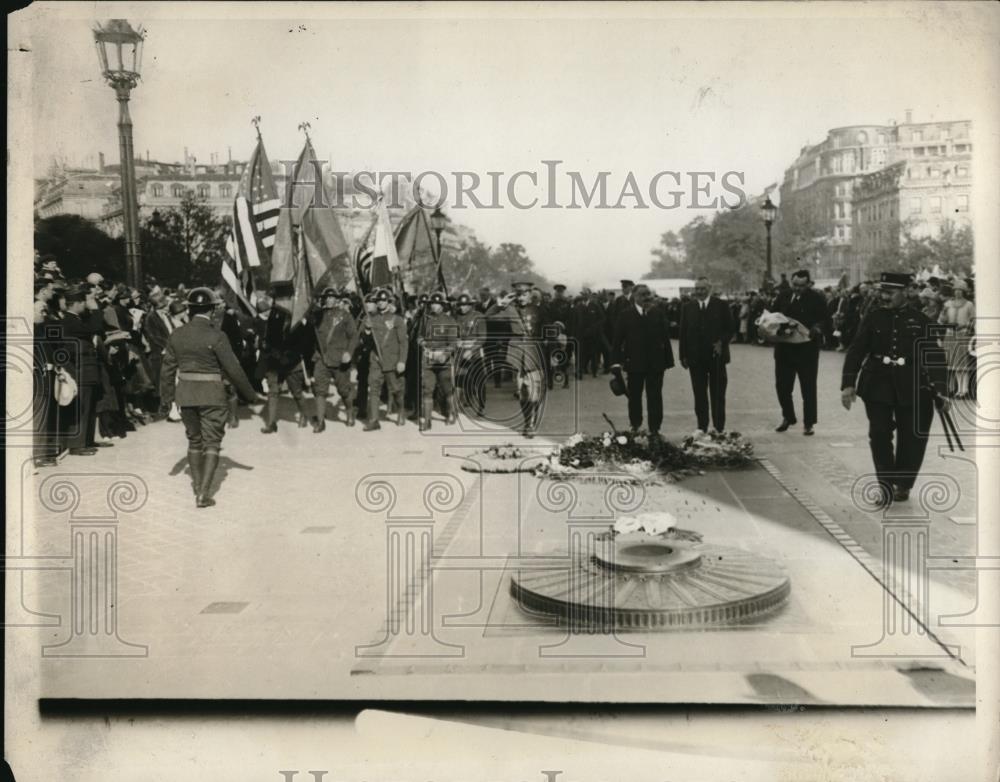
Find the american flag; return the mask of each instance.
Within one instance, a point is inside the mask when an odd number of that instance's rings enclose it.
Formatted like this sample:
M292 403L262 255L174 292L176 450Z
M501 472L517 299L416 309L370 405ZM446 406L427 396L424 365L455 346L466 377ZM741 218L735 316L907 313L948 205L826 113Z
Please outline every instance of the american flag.
M270 278L271 254L280 212L280 201L262 140L259 139L241 178L233 208L232 232L227 242L228 260L223 263L222 278L238 303L248 308L253 291L258 288L266 289Z

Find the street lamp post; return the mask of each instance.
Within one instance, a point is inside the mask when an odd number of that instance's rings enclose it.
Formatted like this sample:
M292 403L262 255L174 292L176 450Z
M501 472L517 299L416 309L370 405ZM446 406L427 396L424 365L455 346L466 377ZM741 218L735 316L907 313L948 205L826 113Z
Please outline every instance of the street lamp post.
M437 283L447 294L447 289L444 279L442 267L442 234L448 222L447 218L438 205L430 217L430 224L435 234L436 239Z
M777 215L777 207L767 194L764 202L761 206L761 212L766 228L766 269L763 287L768 290L772 289L774 284L772 269L772 227Z
M146 34L141 26L136 31L123 19L113 19L103 26L97 24L93 31L102 74L114 91L119 104L119 132L121 191L125 244L127 285L137 288L142 284L141 254L139 238L138 213L132 131L132 123L128 108L130 92L136 85L140 77L143 41Z

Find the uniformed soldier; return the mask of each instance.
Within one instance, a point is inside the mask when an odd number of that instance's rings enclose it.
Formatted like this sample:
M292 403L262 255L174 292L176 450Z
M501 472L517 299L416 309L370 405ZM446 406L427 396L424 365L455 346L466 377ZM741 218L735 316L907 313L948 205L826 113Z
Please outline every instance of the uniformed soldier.
M453 424L456 419L456 406L454 402L454 367L453 362L458 343L458 325L452 317L444 312L446 301L443 293L433 293L428 300L428 312L423 321L419 340L421 364L421 404L420 431L430 430L435 396L435 391L439 389L443 403L443 411L447 424Z
M568 331L573 323L573 304L565 294L567 287L563 284L557 284L553 286L554 295L546 306L544 315L545 325L553 327L554 338L546 341L546 362L547 387L552 390L556 370L562 370L563 388L568 387L568 374L564 371L573 355L573 341Z
M523 418L522 433L527 437L532 437L540 421L544 387L544 357L541 340L542 330L541 315L537 307L531 303L531 282L514 283L514 292L504 296L486 314L507 325L510 335L507 345L506 364L516 375L518 392Z
M383 289L375 295L376 312L368 316L367 321L372 334L373 350L369 358L368 385L368 418L364 431L380 430L379 415L379 397L383 381L386 383L390 400L395 406L398 426L404 426L406 418L404 403L404 375L406 367L407 345L406 325L402 317L389 311L390 294Z
M883 506L893 501L906 501L923 461L935 404L947 411L950 402L944 395L946 381L944 356L931 331L932 322L922 313L906 306L906 288L912 278L909 274L882 273L879 288L879 308L871 310L862 322L845 358L842 377L842 404L848 411L858 395L862 398L869 421L869 441L879 486L879 504ZM894 429L896 433L895 453L892 445Z
M350 311L350 298L348 294L338 294L332 287L322 290L319 301L320 307L315 326L317 343L314 358L314 390L315 416L313 420L313 432L319 433L325 430L326 403L330 382L332 378L346 411L346 426L350 427L355 425L355 401L356 387L351 381L351 364L359 337L356 323Z
M168 409L175 400L180 409L188 444L188 457L197 507L202 508L216 504L208 495L218 462L228 414L224 379L232 384L237 393L248 402L263 401L255 392L239 364L226 335L212 324L212 312L222 303L209 288L196 288L188 295L189 322L174 330L168 339L163 358L160 392L163 406Z
M300 323L292 324L290 312L284 307L266 297L260 297L257 304L266 308L270 304L267 319L257 319L259 347L257 375L267 381L267 404L262 433L269 434L277 431L280 384L285 381L292 395L299 414L298 423L299 429L308 426L308 417L303 396L305 381L303 358L312 352L310 337L312 332Z
M590 371L593 377L597 377L601 355L601 341L604 325L605 311L593 296L590 288L583 288L581 292L580 299L574 307L574 333L577 339L577 350L576 375L578 380L582 378L584 373Z
M354 363L357 368L357 402L355 406L358 417L367 420L368 398L368 373L371 362L370 358L374 348L374 339L369 318L377 312L376 295L373 291L364 296L362 303L362 308L359 312L356 320L359 337L354 356Z
M485 396L486 368L484 350L487 333L485 316L475 310L472 298L466 294L461 294L458 298L456 304L457 313L455 317L458 327L459 342L456 363L457 387L461 390L464 404L478 417L485 413Z

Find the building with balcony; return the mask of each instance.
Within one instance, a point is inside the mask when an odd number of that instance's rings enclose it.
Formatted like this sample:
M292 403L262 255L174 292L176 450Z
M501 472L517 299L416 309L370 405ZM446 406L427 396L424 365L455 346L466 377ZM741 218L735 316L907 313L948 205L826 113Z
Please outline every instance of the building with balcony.
M778 226L782 242L797 249L801 265L810 267L817 279L838 279L845 275L854 283L864 277L867 260L888 238L891 220L904 221L914 235L934 233L946 215L968 220L972 142L970 120L914 123L908 110L904 124L846 126L830 130L824 142L803 148L795 162L786 170L780 190L781 210ZM856 244L858 230L866 232L862 245ZM860 200L854 190L860 186L865 194ZM886 176L874 176L888 168L893 168ZM858 209L865 206L865 216L859 219Z

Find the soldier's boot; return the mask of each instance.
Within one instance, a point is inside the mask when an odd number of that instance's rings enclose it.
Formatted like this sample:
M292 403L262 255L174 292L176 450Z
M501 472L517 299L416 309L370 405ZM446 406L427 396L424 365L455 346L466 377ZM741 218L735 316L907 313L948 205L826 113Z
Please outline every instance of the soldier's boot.
M356 416L355 399L353 395L345 400L346 426L353 427L356 422Z
M423 432L431 429L432 425L432 418L434 405L433 396L429 399L425 398L422 402L422 413L419 422L419 431Z
M457 421L457 399L456 392L452 391L446 398L445 402L446 420L446 425L454 425Z
M199 508L209 507L215 505L215 501L209 497L209 494L214 476L219 460L219 453L216 451L205 451L204 456L202 479L196 498L196 506Z
M297 422L298 428L305 428L309 426L309 417L306 408L305 401L301 396L293 398L295 402L298 412L298 420Z
M229 428L233 429L239 427L238 401L235 397L228 400L228 419L227 424Z
M273 433L277 431L277 422L278 400L277 396L269 396L266 405L264 421L265 425L261 428L261 432L265 434Z
M380 429L379 416L379 403L378 394L369 393L367 414L368 414L366 425L363 430L367 432Z
M318 395L314 399L315 414L313 421L313 429L314 433L322 433L325 429L326 407L326 397Z
M201 485L203 469L204 456L204 452L200 450L188 450L188 463L191 474L193 494L197 497L199 489Z
M405 392L401 391L395 394L395 400L396 422L397 426L405 426L406 420L406 413L404 393Z

